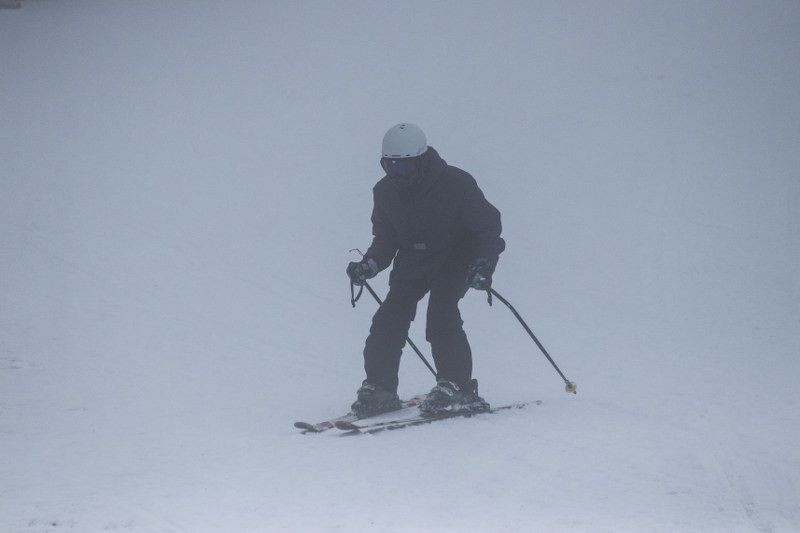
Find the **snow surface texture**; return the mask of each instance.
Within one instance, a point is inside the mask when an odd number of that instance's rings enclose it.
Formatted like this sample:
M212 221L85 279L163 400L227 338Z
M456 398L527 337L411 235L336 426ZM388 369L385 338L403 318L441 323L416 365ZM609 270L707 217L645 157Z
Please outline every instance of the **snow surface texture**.
M800 531L800 5L796 2L433 3L425 2L30 2L0 16L0 532L63 531ZM494 284L518 308L579 390L573 397L506 309L473 292L461 304L484 396L495 404L542 399L529 409L360 437L299 434L291 425L297 419L316 421L346 411L362 378L361 351L375 305L367 296L352 310L344 270L351 248L369 245L371 197L384 130L401 120L418 123L446 160L471 172L503 214L507 245ZM408 350L401 367L401 394L408 396L433 385L425 367ZM427 350L422 305L411 335ZM385 295L385 273L373 285Z

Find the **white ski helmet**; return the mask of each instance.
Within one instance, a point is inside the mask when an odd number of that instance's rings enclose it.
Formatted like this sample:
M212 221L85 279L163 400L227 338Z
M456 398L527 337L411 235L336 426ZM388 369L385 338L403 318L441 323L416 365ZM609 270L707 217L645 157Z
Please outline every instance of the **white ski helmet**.
M423 154L427 149L427 140L425 134L418 126L408 123L402 123L394 126L387 131L383 138L382 147L382 157L395 159L416 157Z

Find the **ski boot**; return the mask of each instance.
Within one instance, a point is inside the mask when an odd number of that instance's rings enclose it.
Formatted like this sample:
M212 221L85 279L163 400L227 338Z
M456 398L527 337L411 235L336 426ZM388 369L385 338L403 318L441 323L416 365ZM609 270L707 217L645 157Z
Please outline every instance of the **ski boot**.
M365 418L379 414L399 409L401 406L401 402L397 394L389 391L378 385L364 380L361 387L357 390L357 399L351 406L351 412L359 418Z
M466 387L461 387L452 381L444 380L438 380L436 385L427 395L419 407L422 416L433 416L448 412L480 412L488 410L491 405L478 395L478 381L472 378Z

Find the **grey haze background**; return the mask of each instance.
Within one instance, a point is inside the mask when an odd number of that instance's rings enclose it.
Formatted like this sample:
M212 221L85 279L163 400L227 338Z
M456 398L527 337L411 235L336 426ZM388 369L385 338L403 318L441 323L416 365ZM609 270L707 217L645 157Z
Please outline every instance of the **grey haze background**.
M800 4L793 2L41 2L0 14L0 530L269 531L600 531L800 531L800 405L800 97ZM384 130L401 120L418 123L446 160L475 174L488 198L502 211L507 243L494 283L526 317L580 392L567 397L558 378L505 309L472 292L461 305L483 394L494 403L541 399L543 405L515 413L437 424L369 438L296 435L290 424L297 419L321 419L346 410L361 379L361 351L374 305L366 299L352 311L344 271L349 249L370 244L371 185L380 177L379 146ZM410 352L401 365L401 393L409 396L432 386L427 372ZM424 321L416 320L411 337L422 340ZM374 286L385 294L385 274Z

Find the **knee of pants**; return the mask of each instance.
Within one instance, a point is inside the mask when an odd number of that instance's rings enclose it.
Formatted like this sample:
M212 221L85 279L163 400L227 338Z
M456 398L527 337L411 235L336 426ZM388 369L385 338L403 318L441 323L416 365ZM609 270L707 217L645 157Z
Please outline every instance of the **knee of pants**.
M403 329L415 318L416 310L416 302L392 300L386 300L379 308L374 315L372 321L372 329Z
M435 310L429 310L426 327L426 339L430 342L436 341L437 339L463 333L463 322L457 307L447 313L435 312L430 312Z

